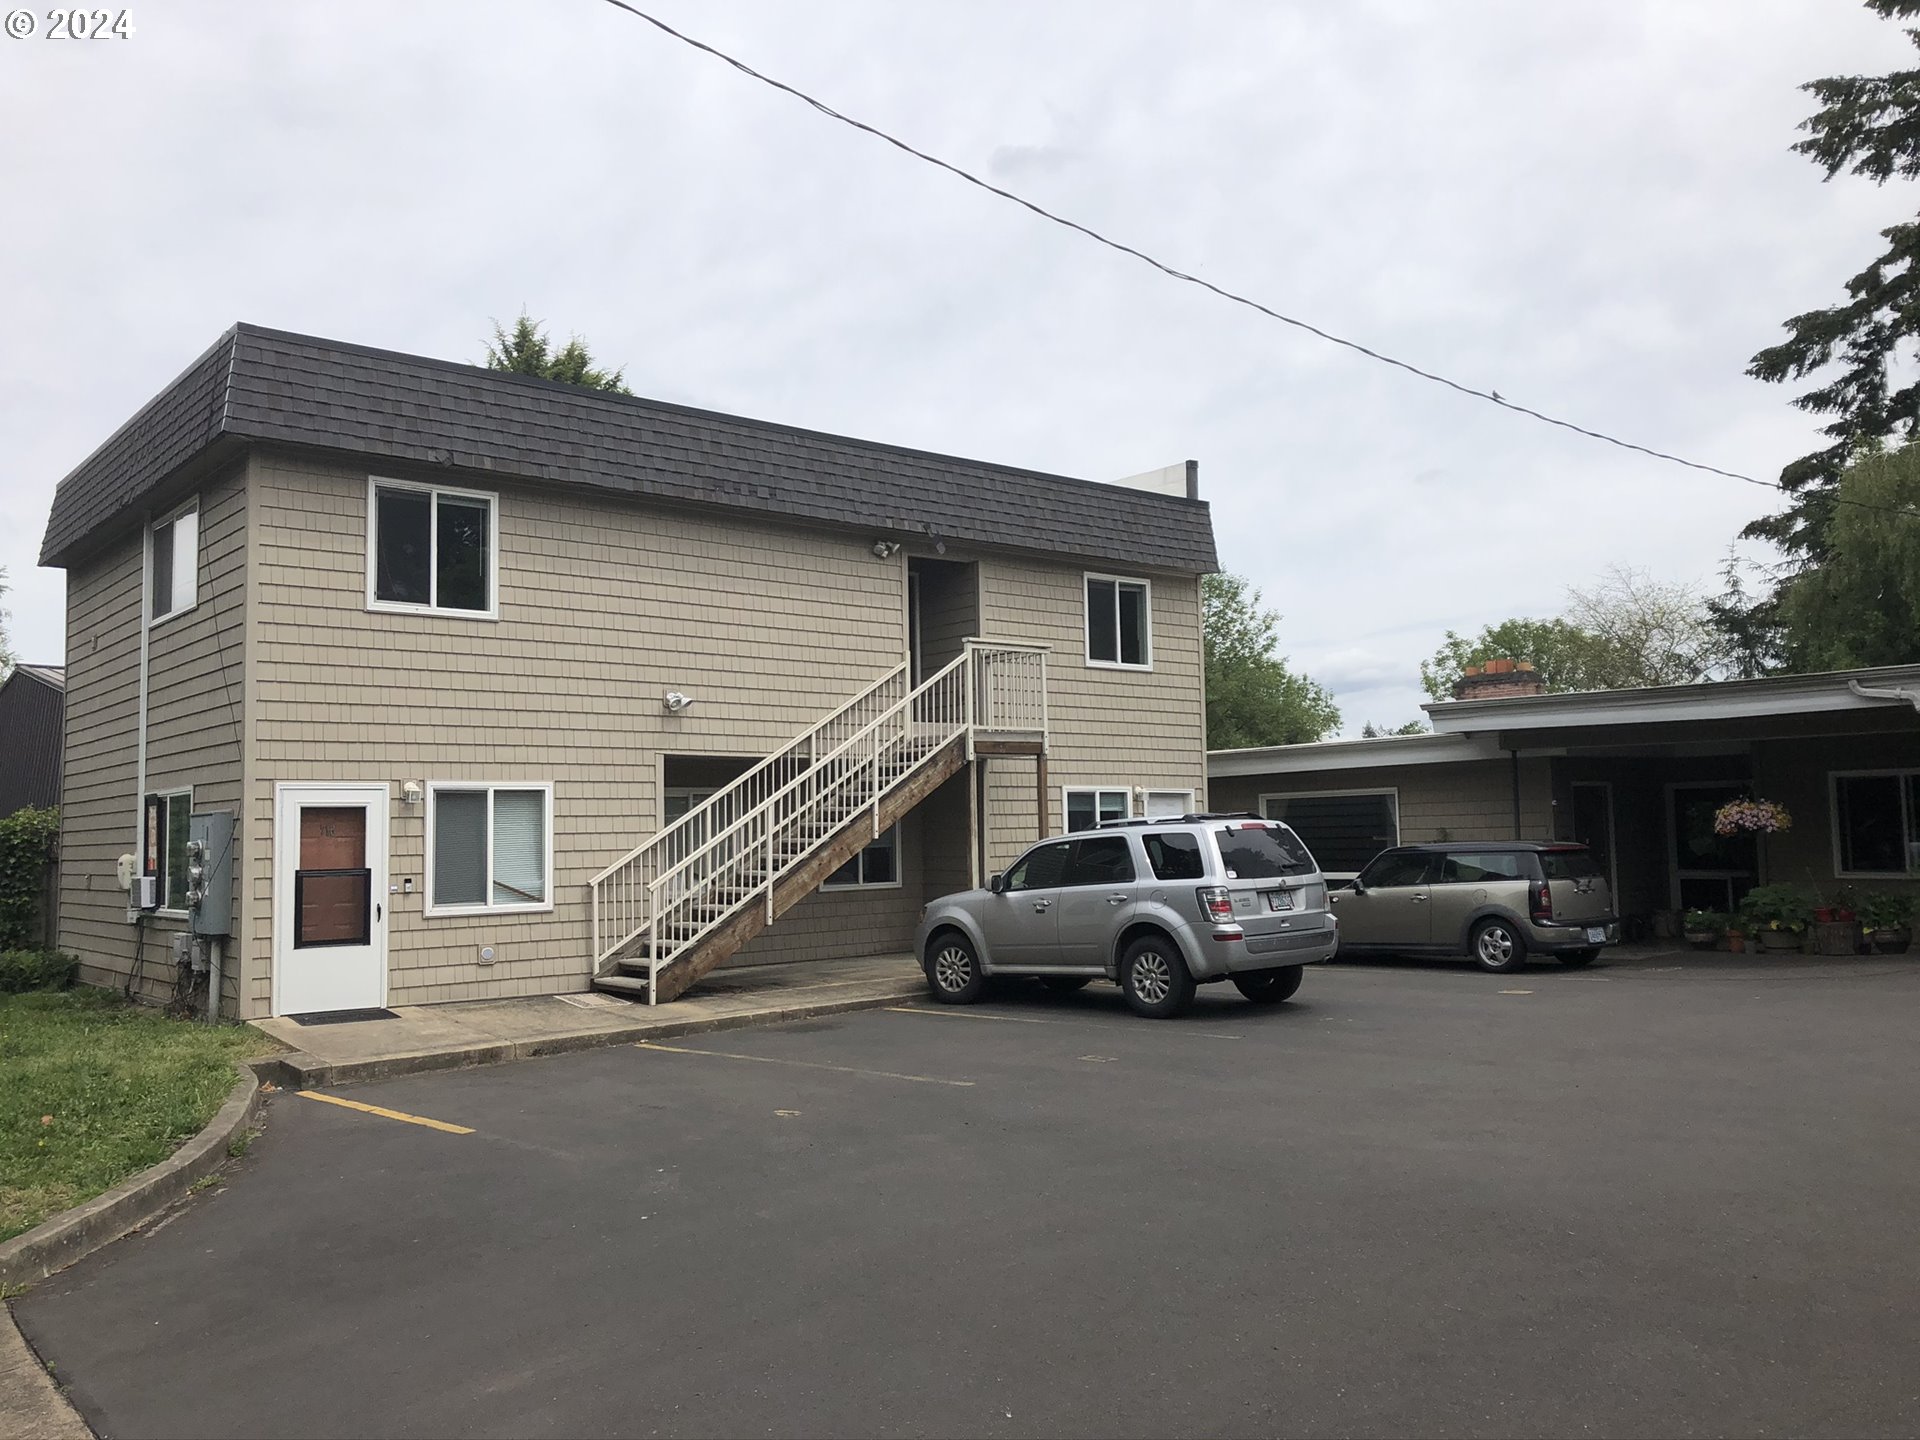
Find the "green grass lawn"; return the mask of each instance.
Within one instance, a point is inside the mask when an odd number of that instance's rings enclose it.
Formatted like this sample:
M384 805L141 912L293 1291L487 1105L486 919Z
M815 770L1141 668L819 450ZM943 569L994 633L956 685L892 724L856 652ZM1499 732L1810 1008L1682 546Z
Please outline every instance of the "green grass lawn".
M0 1242L27 1230L52 1215L91 1198L167 1156L211 1120L236 1081L235 1062L278 1048L270 1038L248 1027L169 1020L151 1008L126 1004L109 991L77 990L0 995Z

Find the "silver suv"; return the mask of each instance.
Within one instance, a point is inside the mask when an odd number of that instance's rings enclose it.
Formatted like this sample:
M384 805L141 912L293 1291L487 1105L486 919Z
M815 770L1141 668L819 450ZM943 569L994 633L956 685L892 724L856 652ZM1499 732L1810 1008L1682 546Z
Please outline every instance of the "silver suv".
M1286 824L1249 815L1194 814L1166 820L1121 820L1036 844L984 888L951 895L927 905L915 938L933 1000L954 1005L979 999L991 975L1033 975L1055 990L1074 990L1097 978L1116 980L1134 1012L1151 1017L1175 1016L1190 1005L1196 984L1230 979L1245 997L1257 1003L1283 1002L1299 989L1303 964L1331 959L1339 940L1324 879L1307 848Z

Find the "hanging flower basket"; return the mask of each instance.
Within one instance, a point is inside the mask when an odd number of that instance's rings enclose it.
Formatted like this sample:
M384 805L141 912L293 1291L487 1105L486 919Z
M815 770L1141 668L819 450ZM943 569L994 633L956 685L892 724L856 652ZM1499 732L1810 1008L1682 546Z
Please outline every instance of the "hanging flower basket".
M1714 827L1716 835L1727 836L1745 833L1766 834L1783 833L1791 828L1791 816L1784 806L1763 799L1745 798L1728 803L1715 812Z

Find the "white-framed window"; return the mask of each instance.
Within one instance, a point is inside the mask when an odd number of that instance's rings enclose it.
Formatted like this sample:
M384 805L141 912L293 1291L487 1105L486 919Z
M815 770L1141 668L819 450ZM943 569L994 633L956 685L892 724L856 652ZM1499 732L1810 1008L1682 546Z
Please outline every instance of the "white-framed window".
M1096 828L1102 822L1129 818L1131 814L1131 787L1121 786L1102 787L1063 787L1063 804L1067 831L1072 832Z
M1260 800L1263 815L1287 824L1303 840L1323 872L1340 878L1357 875L1376 854L1400 844L1398 789L1386 789L1322 791L1261 795Z
M1149 581L1142 579L1088 573L1084 576L1086 659L1090 666L1138 669L1151 669L1151 610Z
M717 787L670 787L663 789L662 828L673 823L717 793Z
M552 847L552 784L430 781L427 788L426 843L428 877L425 914L429 916L546 911L553 909L551 877Z
M1920 770L1885 770L1862 772L1829 772L1835 875L1841 878L1908 878L1920 873Z
M187 913L187 854L192 798L191 788L147 793L142 806L141 875L155 877L159 913L184 917Z
M1147 790L1144 795L1143 816L1153 819L1176 819L1194 811L1194 790Z
M150 526L148 541L148 624L155 624L186 612L196 607L199 550L198 501L197 497Z
M372 477L368 484L367 606L373 610L497 619L498 497L492 493Z
M823 882L823 889L861 889L897 888L902 885L900 862L900 830L897 824L884 832L858 854L845 863Z

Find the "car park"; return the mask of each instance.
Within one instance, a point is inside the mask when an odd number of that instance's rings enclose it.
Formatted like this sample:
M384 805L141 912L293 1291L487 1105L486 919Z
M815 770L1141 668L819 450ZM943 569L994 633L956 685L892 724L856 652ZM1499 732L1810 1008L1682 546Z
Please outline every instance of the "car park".
M943 897L925 908L915 941L933 999L959 1005L977 1000L995 975L1033 976L1056 990L1074 990L1102 977L1117 982L1136 1014L1168 1017L1186 1010L1198 984L1229 980L1249 1001L1277 1004L1297 992L1305 964L1331 959L1337 947L1338 925L1328 906L1326 882L1307 848L1286 824L1251 815L1191 814L1172 819L1110 821L1094 829L1042 840L982 888Z
M1568 967L1590 964L1605 946L1619 943L1620 928L1608 882L1592 852L1583 846L1561 842L1453 842L1393 847L1380 853L1347 885L1331 891L1330 904L1339 918L1341 954L1466 955L1491 972L1521 969L1532 955L1550 956Z

